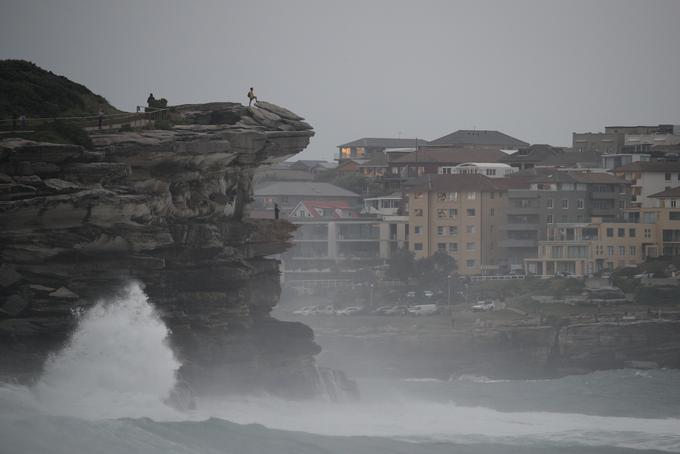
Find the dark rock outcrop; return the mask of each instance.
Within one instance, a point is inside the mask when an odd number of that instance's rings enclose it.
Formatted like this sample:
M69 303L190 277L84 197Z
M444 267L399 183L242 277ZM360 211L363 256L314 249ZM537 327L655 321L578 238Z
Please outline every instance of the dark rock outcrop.
M243 219L244 206L251 199L253 170L261 164L287 158L305 148L314 132L302 118L273 104L261 103L258 109L231 103L179 106L174 113L185 123L170 130L93 134L94 151L71 145L59 145L10 139L0 142L0 358L0 374L29 376L39 370L47 354L61 346L76 323L76 315L127 280L139 280L172 332L171 342L183 362L181 377L193 386L205 389L240 391L263 390L297 396L309 395L317 386L318 373L312 357L319 352L311 329L299 323L277 321L269 315L280 294L278 262L265 256L285 251L293 226L284 221Z

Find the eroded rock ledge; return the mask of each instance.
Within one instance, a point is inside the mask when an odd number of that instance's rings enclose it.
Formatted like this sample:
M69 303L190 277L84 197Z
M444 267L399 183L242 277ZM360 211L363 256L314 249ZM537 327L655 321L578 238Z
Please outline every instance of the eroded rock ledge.
M177 106L175 113L186 123L168 130L93 134L94 149L9 139L0 142L0 257L0 374L26 377L38 371L47 354L61 346L76 323L76 314L129 279L140 280L171 330L173 346L183 361L182 377L195 386L238 391L259 390L303 396L312 393L317 372L313 357L319 351L310 328L298 323L276 321L268 315L280 294L278 261L264 257L285 250L293 226L284 221L243 219L243 210L252 193L251 182L254 169L263 163L285 159L307 147L313 128L292 112L262 101L254 109L231 103Z

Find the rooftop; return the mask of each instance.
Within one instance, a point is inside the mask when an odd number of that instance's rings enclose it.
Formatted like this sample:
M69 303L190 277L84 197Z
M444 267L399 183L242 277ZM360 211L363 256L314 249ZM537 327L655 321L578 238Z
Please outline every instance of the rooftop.
M645 172L680 172L680 162L672 161L636 161L617 168L612 171L617 172L632 172L636 171Z
M649 197L656 198L680 198L680 186L673 188L662 191L661 192L650 195Z
M492 130L459 130L434 140L429 143L430 146L443 146L470 145L493 146L500 146L513 148L526 147L530 144L498 131Z
M269 184L260 188L255 189L254 193L255 197L280 196L301 196L312 197L316 196L327 197L352 197L359 198L360 195L337 186L328 183L320 182L308 182L282 181Z
M494 179L478 174L438 174L436 175L427 175L411 185L409 192L419 191L466 192L502 192L508 188L503 184L496 181L504 179Z
M485 163L497 163L504 157L508 155L499 150L474 150L462 148L438 148L434 149L426 148L421 150L412 152L402 156L398 157L391 161L393 163L431 163L450 164L455 165L468 162Z
M338 148L345 147L360 147L393 148L413 148L419 146L427 145L429 143L425 140L421 139L381 138L361 138L350 142L339 145Z

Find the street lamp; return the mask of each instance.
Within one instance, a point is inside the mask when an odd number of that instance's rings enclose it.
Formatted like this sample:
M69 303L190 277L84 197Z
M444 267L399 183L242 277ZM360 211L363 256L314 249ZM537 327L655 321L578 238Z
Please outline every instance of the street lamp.
M370 285L370 303L369 307L373 308L373 297L374 285L372 282Z

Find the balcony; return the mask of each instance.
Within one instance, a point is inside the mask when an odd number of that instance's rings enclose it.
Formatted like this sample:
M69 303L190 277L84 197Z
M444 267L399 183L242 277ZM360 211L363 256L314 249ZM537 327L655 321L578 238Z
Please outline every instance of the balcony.
M522 231L537 231L541 229L541 225L534 223L510 223L502 225L500 228L503 230Z
M500 241L499 246L502 248L533 248L537 247L537 240L529 239L507 239Z

